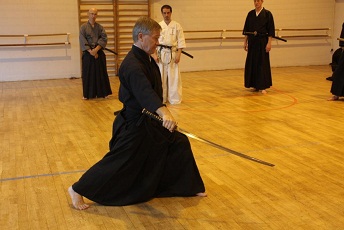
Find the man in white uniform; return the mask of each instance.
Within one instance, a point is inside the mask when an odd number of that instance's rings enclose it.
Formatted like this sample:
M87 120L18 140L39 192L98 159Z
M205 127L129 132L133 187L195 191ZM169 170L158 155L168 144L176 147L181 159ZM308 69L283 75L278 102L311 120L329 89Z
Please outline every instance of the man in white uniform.
M161 12L164 20L159 23L162 28L161 35L159 39L160 46L157 49L157 54L152 55L155 60L158 64L160 69L162 79L163 93L163 103L169 102L171 104L180 104L182 100L182 84L180 72L178 64L180 61L182 49L186 47L184 35L181 25L177 22L171 19L172 11L172 7L168 5L161 6Z

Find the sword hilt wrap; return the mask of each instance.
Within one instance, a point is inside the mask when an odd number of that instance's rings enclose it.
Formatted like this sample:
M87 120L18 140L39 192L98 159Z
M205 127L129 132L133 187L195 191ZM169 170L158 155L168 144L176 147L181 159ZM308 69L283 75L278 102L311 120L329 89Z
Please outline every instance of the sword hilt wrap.
M142 113L155 120L161 123L163 123L163 120L160 116L156 115L144 108L142 111Z

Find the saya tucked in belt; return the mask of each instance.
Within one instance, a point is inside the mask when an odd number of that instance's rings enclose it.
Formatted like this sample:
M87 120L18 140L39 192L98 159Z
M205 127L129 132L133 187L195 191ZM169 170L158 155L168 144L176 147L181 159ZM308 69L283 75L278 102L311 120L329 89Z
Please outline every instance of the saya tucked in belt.
M252 32L250 32L244 31L243 34L245 35L259 37L265 37L269 36L268 33L260 33L256 31ZM287 42L287 40L280 37L275 36L271 36L272 38L286 42Z

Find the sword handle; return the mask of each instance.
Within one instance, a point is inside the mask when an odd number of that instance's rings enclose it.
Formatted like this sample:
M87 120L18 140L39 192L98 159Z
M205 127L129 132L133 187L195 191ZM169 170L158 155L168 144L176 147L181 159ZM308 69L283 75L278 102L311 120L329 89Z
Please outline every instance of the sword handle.
M162 125L163 121L163 120L160 116L156 115L144 108L142 111L142 113L155 120L161 123Z
M142 111L143 114L157 121L162 125L163 125L163 118L162 118L159 116L151 112L144 108ZM179 129L177 125L174 127L174 131L179 131Z

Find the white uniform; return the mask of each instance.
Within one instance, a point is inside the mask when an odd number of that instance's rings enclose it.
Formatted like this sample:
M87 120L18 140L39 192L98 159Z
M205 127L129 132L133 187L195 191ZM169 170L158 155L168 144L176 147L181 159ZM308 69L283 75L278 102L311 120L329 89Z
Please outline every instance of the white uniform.
M175 62L176 49L186 48L184 35L183 30L180 24L173 20L167 25L163 20L159 23L162 28L161 35L159 39L159 42L161 45L172 46L172 51L171 49L158 47L159 64L162 80L163 92L163 102L166 103L167 101L171 104L177 104L181 103L182 99L182 84L179 67Z

